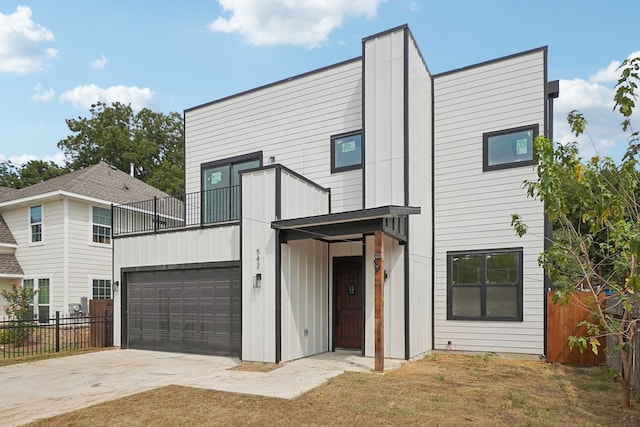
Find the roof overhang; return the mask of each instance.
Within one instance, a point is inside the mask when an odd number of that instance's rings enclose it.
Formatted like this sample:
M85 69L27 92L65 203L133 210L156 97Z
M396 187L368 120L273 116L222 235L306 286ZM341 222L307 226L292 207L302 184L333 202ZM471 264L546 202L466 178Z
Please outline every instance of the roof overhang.
M272 228L280 231L280 241L284 243L291 240L308 239L314 239L330 241L340 239L353 238L357 236L372 234L378 231L383 231L387 235L403 243L407 242L408 215L418 214L422 211L419 207L399 206L391 205L367 209L275 221L271 223Z
M40 202L44 202L52 200L60 200L66 198L75 199L103 205L109 205L112 203L105 200L76 193L60 190L55 190L49 192L23 197L7 200L0 202L0 208L9 207L18 207L22 205L26 205Z

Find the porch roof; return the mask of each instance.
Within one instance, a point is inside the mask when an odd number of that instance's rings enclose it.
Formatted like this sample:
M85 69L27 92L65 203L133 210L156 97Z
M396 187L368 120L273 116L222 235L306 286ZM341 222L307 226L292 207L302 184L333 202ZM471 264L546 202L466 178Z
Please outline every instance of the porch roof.
M408 215L421 213L420 207L390 205L366 209L282 220L271 222L272 229L280 230L280 241L285 242L290 240L309 239L332 240L339 238L358 236L365 234L372 234L376 231L382 230L388 235L401 242L407 242Z

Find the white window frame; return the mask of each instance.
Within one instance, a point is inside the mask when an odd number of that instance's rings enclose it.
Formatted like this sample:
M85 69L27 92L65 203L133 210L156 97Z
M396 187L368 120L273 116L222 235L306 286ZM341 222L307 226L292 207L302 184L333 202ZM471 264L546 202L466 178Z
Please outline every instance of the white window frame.
M29 206L27 214L28 230L27 232L28 236L28 241L30 245L40 245L44 243L44 225L43 227L44 219L44 205L42 204L35 205ZM32 222L32 209L37 208L38 206L40 209L40 222ZM33 233L32 228L39 225L40 229L39 232L40 236L40 240L33 241Z
M113 285L110 277L91 277L89 280L89 292L90 298L88 299L112 299L113 297ZM96 298L94 292L94 282L96 282L97 281L104 281L108 282L109 290L109 292L107 296L102 298Z
M23 278L22 283L23 288L27 281L31 281L32 285L34 289L38 290L34 296L31 306L32 308L32 313L35 319L40 323L48 323L51 316L51 308L52 290L51 279L47 277L30 277L26 278ZM40 288L44 279L48 282L48 302L40 302ZM47 307L48 314L45 319L41 319L40 312L40 307Z
M110 208L105 208L100 206L90 205L89 208L89 241L91 245L102 247L109 247L112 245L113 237L113 232L111 224L107 225L99 223L94 222L94 208L104 209L110 211ZM109 243L94 240L94 226L108 228L109 234Z

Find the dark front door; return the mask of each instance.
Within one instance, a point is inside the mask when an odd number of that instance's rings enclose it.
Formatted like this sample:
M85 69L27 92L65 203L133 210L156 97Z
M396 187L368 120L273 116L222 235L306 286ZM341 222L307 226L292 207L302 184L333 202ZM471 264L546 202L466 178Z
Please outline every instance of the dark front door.
M346 257L344 258L334 258L334 290L335 312L335 347L355 349L362 349L363 309L364 292L363 275L363 265L361 257Z

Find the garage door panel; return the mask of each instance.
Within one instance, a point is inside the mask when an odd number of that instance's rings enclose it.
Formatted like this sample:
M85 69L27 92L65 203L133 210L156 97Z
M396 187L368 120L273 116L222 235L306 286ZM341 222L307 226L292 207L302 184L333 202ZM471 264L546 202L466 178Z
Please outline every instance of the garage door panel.
M236 267L143 272L127 273L128 319L128 346L132 348L193 353L240 356L240 303L240 270Z

